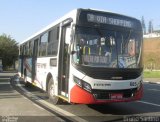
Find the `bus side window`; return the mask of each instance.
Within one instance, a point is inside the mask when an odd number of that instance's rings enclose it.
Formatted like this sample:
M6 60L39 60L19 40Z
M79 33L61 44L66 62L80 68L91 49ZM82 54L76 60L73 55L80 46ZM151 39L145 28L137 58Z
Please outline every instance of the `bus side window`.
M33 49L34 41L33 40L29 42L29 56L31 57L33 54Z
M19 55L21 55L22 49L21 45L19 48Z
M48 37L49 35L47 50L47 55L49 56L53 55L51 56L56 55L57 55L58 49L58 41L59 37L58 39L59 33L59 26L57 27L56 25L50 32L49 30L49 34Z
M29 43L27 43L29 42L25 43L24 48L24 55L27 56L29 55Z
M47 48L48 38L48 33L46 33L42 35L40 39L39 50L39 56L46 56L47 52Z

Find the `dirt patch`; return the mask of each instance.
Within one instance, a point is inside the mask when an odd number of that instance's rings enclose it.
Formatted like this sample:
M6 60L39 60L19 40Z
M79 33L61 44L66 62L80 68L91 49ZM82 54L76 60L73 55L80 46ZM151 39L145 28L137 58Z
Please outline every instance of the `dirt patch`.
M160 37L156 38L150 38L144 39L143 55L144 55L143 59L144 63L144 68L147 69L160 69Z

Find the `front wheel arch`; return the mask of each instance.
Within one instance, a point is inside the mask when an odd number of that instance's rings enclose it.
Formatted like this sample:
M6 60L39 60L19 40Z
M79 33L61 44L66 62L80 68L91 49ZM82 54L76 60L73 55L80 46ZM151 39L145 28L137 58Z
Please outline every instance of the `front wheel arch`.
M62 101L59 97L55 95L55 88L53 78L51 77L48 83L47 87L47 91L50 102L54 104L61 104L62 102Z

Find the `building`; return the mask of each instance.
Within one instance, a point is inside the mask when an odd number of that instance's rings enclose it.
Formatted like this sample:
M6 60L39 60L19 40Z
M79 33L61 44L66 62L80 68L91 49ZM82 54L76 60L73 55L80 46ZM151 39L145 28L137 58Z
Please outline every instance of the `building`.
M156 30L158 31L153 31L153 33L149 33L142 36L145 38L151 38L160 37L160 30Z

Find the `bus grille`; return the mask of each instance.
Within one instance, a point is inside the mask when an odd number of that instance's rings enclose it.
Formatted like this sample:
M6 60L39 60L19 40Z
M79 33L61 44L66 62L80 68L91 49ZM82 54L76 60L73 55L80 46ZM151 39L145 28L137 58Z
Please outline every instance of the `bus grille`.
M92 90L92 93L95 98L95 99L99 99L103 100L107 99L111 99L111 94L115 93L120 94L122 94L124 99L127 98L125 99L129 98L134 97L135 93L137 89L138 88L134 88L134 89L118 90Z

